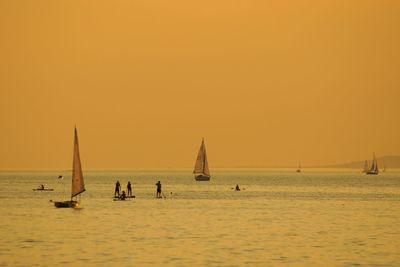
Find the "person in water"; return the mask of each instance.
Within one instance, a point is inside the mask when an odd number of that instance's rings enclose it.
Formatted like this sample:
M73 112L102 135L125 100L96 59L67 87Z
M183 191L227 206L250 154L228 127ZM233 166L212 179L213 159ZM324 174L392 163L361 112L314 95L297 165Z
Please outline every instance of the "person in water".
M44 190L44 186L43 183L40 187L41 190Z
M127 188L127 193L128 197L132 196L132 189L130 181L128 181Z
M157 186L157 198L161 198L161 184L159 180L155 185Z
M122 191L122 193L120 197L121 200L125 200L126 199L126 195L125 191Z
M117 181L115 187L115 192L114 196L120 197L118 196L120 196L120 192L121 186L119 182L120 181Z
M238 185L238 183L235 188L236 191L240 191L240 189Z

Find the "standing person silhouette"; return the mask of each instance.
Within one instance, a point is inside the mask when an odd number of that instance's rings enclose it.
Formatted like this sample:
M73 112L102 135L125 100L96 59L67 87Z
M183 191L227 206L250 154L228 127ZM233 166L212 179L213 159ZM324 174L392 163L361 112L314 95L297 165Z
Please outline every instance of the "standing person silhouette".
M155 185L157 186L157 198L161 198L161 184L159 180Z
M132 189L130 181L128 181L127 188L127 195L128 197L132 196Z
M119 197L120 196L120 192L121 186L119 182L120 181L117 181L115 187L115 191L114 196Z

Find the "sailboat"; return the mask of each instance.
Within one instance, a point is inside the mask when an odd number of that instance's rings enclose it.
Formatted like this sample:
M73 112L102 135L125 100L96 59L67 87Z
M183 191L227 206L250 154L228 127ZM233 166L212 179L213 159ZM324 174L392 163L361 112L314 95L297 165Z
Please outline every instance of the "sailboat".
M379 171L377 161L375 156L375 152L373 155L373 159L371 167L366 173L368 175L375 175L379 174Z
M206 150L204 142L204 138L203 137L202 141L197 157L193 173L194 173L196 182L197 181L209 181L211 176L209 171L207 159Z
M368 165L368 162L369 161L365 160L364 167L363 166L363 171L361 172L366 173L369 171Z
M72 177L71 196L71 200L65 201L54 202L55 207L60 208L75 208L79 207L79 205L78 196L85 191L85 189L83 177L81 164L79 150L79 148L77 130L75 126L74 144L73 159Z
M299 162L298 167L296 171L298 173L302 172L301 171L301 165L299 160Z

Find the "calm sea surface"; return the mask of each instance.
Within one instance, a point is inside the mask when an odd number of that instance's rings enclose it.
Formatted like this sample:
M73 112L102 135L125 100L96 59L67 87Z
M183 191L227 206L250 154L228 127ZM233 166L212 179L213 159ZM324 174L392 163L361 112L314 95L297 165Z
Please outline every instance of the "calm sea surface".
M400 172L394 171L375 176L366 176L356 172L306 170L299 174L289 170L214 170L211 182L195 182L189 170L174 171L90 172L84 172L87 191L82 195L81 209L56 209L49 200L68 200L70 192L70 172L0 172L0 266L277 266L281 265L300 266L400 266ZM131 181L136 198L128 201L113 201L114 182L118 179L125 190L127 182ZM155 183L160 179L166 199L155 199ZM40 184L56 189L51 192L31 191ZM239 192L231 190L237 184L246 189ZM65 175L63 181L56 178L61 174Z

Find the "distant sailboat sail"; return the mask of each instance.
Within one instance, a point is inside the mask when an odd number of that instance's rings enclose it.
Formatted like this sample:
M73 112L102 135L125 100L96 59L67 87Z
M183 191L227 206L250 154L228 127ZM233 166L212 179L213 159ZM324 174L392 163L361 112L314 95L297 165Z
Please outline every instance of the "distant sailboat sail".
M375 175L379 174L378 164L375 156L375 152L373 155L373 157L372 164L370 169L366 172L366 174L371 175Z
M206 150L204 142L204 138L203 137L202 141L197 157L195 164L194 170L193 172L195 176L195 179L199 181L206 181L210 180L210 175L207 158Z
M368 166L368 162L369 161L365 160L364 167L362 172L365 173L367 173L369 170Z
M71 198L72 198L84 192L85 190L84 182L83 177L81 163L79 149L78 137L77 133L77 129L75 127L74 145L73 160L72 177Z
M82 172L82 168L80 159L79 148L77 129L75 128L74 142L73 161L72 175L71 196L71 200L69 201L55 202L54 203L57 208L75 208L79 206L79 202L77 200L73 200L74 197L76 197L85 191L84 181Z

